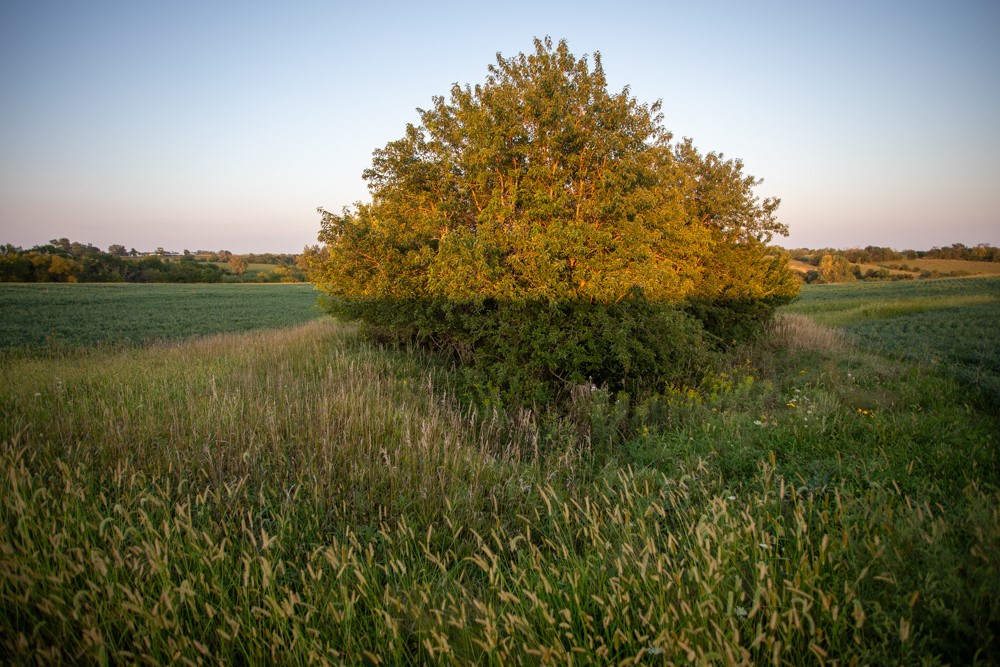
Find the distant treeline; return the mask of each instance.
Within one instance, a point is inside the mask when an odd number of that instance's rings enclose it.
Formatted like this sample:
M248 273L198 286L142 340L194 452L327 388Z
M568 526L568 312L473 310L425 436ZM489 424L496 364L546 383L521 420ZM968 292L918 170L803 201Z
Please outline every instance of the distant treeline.
M270 253L235 255L227 251L190 253L186 249L183 254L171 253L159 248L153 253L144 253L118 245L111 245L106 253L94 245L70 241L64 238L26 249L8 244L0 245L0 282L103 282L170 283L259 282L301 282L305 280L304 273L296 266L296 255ZM250 264L274 265L273 270L247 271ZM217 262L229 262L229 267L220 266Z
M844 250L830 249L794 249L789 251L790 257L804 261L810 261L825 254L841 254L853 263L879 263L897 260L932 259L941 259L995 262L1000 262L1000 248L985 243L970 247L959 242L946 247L934 247L929 250L907 250L897 251L891 248L872 246ZM820 263L817 258L814 264Z
M799 275L807 283L831 283L864 280L884 281L889 280L907 280L915 278L929 278L968 275L967 271L958 270L947 272L917 269L905 264L905 260L953 260L1000 263L1000 249L985 243L970 247L959 243L944 248L936 247L929 250L908 250L898 251L891 248L874 246L844 250L828 248L818 249L799 248L789 250L788 254L791 259L816 267Z

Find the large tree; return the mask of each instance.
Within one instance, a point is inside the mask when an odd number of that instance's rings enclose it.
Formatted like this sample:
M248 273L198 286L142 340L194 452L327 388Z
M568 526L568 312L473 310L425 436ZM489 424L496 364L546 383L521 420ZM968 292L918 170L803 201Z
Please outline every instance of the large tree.
M688 139L676 142L662 124L659 104L639 104L626 90L610 94L599 54L593 62L572 56L565 42L536 40L534 54L496 59L483 85L453 87L449 98L435 97L431 109L419 110L421 125L408 125L404 136L375 151L371 167L364 172L373 200L337 214L322 210L320 240L325 246L306 251L312 280L332 298L338 313L399 327L415 316L400 304L467 304L477 314L509 304L613 304L638 299L655 304L775 302L795 292L783 258L767 247L773 235L787 233L775 216L778 199L759 199L754 191L759 181L742 173L743 164L714 153L701 154ZM465 346L483 344L483 332L462 332L467 323L436 326L425 317L414 329L439 341L460 339Z

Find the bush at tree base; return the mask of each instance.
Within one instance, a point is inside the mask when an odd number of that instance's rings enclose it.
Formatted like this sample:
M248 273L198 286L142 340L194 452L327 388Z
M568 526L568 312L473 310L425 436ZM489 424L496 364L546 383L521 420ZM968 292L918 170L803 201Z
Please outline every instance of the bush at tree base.
M364 321L368 335L386 342L416 343L447 351L468 368L472 385L481 398L512 399L524 403L547 401L575 387L601 387L635 394L662 387L665 383L686 383L698 380L710 358L712 346L699 321L672 304L650 302L637 293L616 303L472 300L461 302L445 300L358 300L329 302L329 310L338 317Z
M775 216L778 199L760 199L753 193L760 181L742 173L742 163L715 153L700 154L688 138L676 143L663 126L658 104L641 105L624 91L609 94L599 54L594 67L548 39L536 41L534 54L505 59L498 55L484 85L453 87L449 101L435 96L433 108L420 111L421 126L408 125L405 136L374 152L372 167L364 172L373 200L337 214L322 210L321 247L306 249L304 260L313 282L328 295L335 315L363 321L373 333L445 349L467 364L484 393L519 402L545 400L586 382L631 391L695 379L712 349L758 332L777 305L791 298L798 289L782 252L768 245L773 235L788 233Z

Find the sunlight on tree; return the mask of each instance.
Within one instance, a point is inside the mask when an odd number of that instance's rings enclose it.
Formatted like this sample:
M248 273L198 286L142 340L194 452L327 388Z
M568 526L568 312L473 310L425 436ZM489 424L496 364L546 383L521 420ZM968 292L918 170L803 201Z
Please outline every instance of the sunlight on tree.
M788 231L776 218L778 199L759 199L754 192L760 181L743 173L743 163L715 153L701 154L689 139L676 142L663 127L659 104L639 104L627 90L609 94L601 59L574 58L565 42L537 39L533 54L497 59L482 85L453 86L449 99L434 97L432 108L420 111L420 126L408 125L404 136L375 151L371 167L364 172L373 200L337 214L322 210L321 247L307 249L305 259L312 280L331 297L335 312L459 349L476 348L497 337L496 322L514 317L511 304L530 322L548 321L555 330L540 337L570 348L579 335L561 330L560 319L573 320L565 313L549 318L538 315L544 309L642 302L661 305L641 315L618 313L615 318L636 319L695 304L698 318L728 339L737 320L765 322L774 306L797 293L784 256L768 246L773 236ZM579 380L582 372L555 359L544 364L553 374ZM613 374L630 372L633 350ZM601 354L581 339L587 355ZM739 304L721 317L719 309Z

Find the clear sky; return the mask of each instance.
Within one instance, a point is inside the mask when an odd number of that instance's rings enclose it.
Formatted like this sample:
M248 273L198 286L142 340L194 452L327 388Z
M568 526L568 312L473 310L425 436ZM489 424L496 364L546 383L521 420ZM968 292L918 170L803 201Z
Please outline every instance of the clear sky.
M452 83L480 83L498 51L507 56L531 50L533 37L565 38L576 56L600 51L612 90L628 85L640 103L662 99L666 127L677 136L690 136L700 149L743 159L748 173L766 179L758 193L782 198L781 218L792 230L785 247L851 247L871 244L903 248L1000 241L1000 1L818 2L442 2L284 2L4 0L0 4L0 241L28 247L60 236L106 248L112 242L142 249L228 249L234 252L296 252L315 241L320 222L316 207L336 210L368 197L361 175L374 149L400 137L434 95L446 95Z

